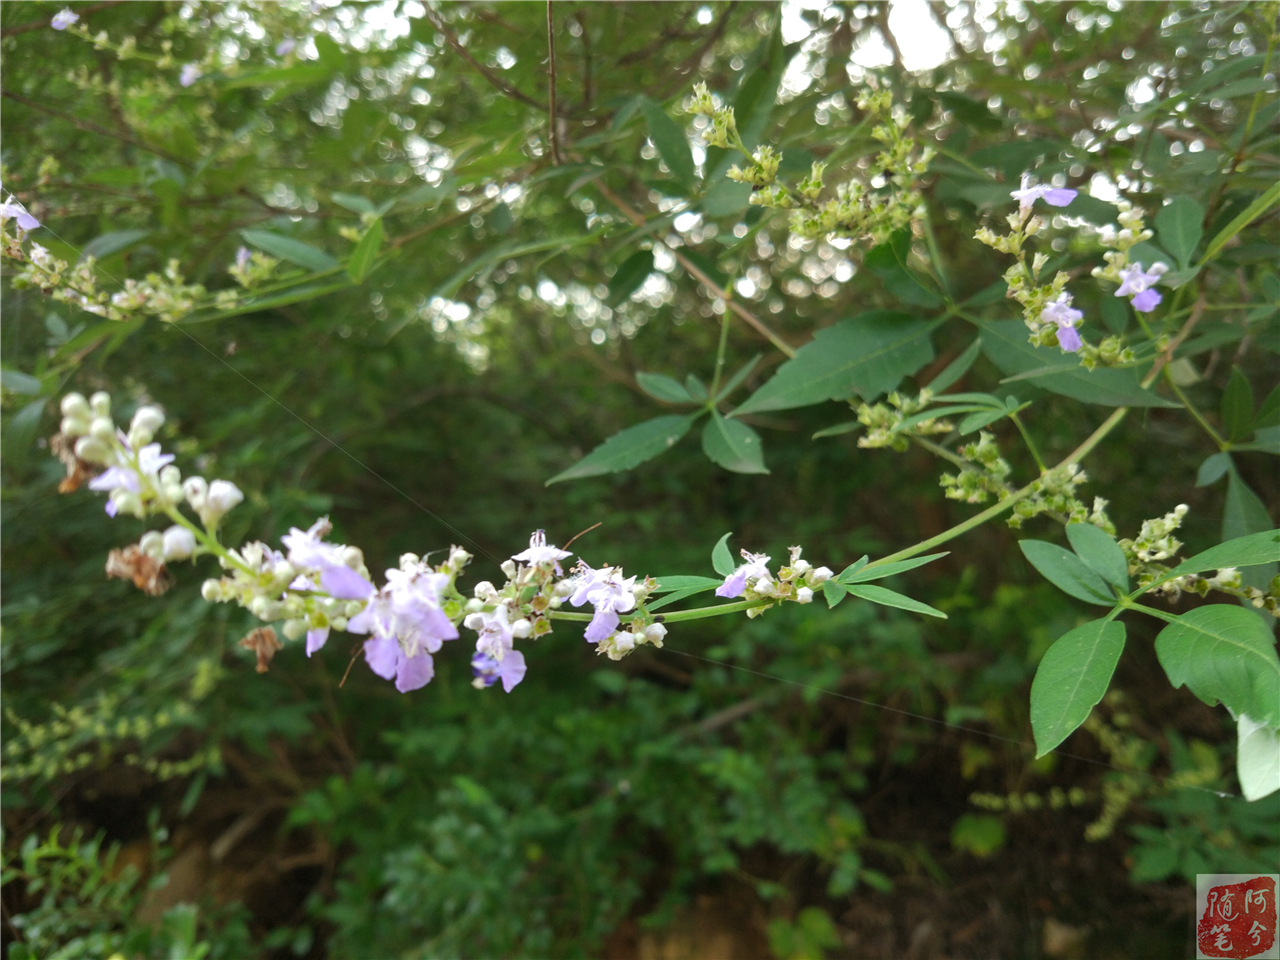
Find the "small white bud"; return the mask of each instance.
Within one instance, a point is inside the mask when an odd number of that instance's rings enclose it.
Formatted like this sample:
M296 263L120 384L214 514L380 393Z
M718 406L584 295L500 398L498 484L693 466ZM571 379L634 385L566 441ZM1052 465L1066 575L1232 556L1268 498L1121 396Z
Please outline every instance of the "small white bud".
M808 560L798 559L790 565L796 577L802 577L812 569L812 567Z
M449 564L454 567L460 569L468 563L472 559L472 555L463 548L454 546L452 549L449 558Z
M291 581L297 576L297 571L289 561L283 559L272 564L271 571L273 578L283 581Z
M568 579L557 581L553 589L553 596L557 598L564 598L573 593L574 589L573 585Z
M483 614L479 612L468 614L464 619L463 624L467 629L479 631L483 628L485 620Z
M814 594L813 595L813 590L807 587L802 587L797 590L796 599L797 603L806 604L812 602Z
M330 624L332 629L340 632L346 630L348 625L348 620L344 617L336 617L331 619Z
M105 443L109 443L115 438L115 426L109 417L96 417L90 422L89 435Z
M158 475L161 484L167 487L176 485L180 487L181 483L181 474L179 468L172 464L163 467Z
M91 437L83 436L77 440L74 448L77 457L87 462L102 464L106 462L110 456L110 450L105 444Z
M484 601L478 598L472 598L465 603L463 610L469 614L478 612L484 607Z
M214 522L244 500L243 494L233 482L218 479L209 484L208 490L205 500L205 519L206 523Z
M146 405L138 408L131 421L131 430L139 429L144 430L153 435L165 422L164 414L155 406Z
M776 587L770 579L762 578L756 582L752 588L754 592L762 596L771 596L776 595Z
M636 640L635 635L628 631L623 631L614 635L613 640L613 646L616 651L620 653L628 653L635 648Z
M220 602L223 598L223 593L221 581L214 579L208 579L202 584L201 595L206 602Z
M644 636L647 641L657 646L661 647L664 639L668 632L666 627L660 623L654 623L647 626L644 631Z
M420 558L417 554L411 553L403 553L399 559L399 569L406 571L411 567L419 562Z
M63 417L60 424L60 431L65 437L75 438L83 436L88 433L90 422L88 418L67 415Z
M182 484L182 492L188 504L198 512L204 509L208 489L208 485L203 477L194 476L186 479Z
M480 582L475 585L473 592L474 597L482 601L488 601L496 597L498 592L490 581L485 580Z
M136 516L140 518L144 516L143 506L140 497L136 494L122 488L118 488L111 493L110 499L116 504L117 512Z
M187 527L175 525L168 528L163 535L163 555L165 560L181 560L190 557L196 548L196 540L194 535Z
M343 548L342 557L343 563L353 570L358 570L364 566L364 560L362 551L357 547L351 546L347 546Z
M824 583L832 577L833 573L829 568L822 566L811 571L808 578L808 582L810 586L818 586Z
M163 547L163 535L158 531L152 530L143 534L140 540L139 545L140 550L145 554L150 557L158 560L163 559L164 548Z
M61 413L65 416L88 420L91 415L90 407L83 395L77 392L67 394L62 398L60 406Z
M549 607L552 609L559 609L563 604L565 598L554 594L548 602Z
M297 640L307 631L308 627L307 621L303 619L289 619L283 624L282 631L287 640Z
M109 394L103 391L100 391L93 394L89 401L89 405L93 413L101 417L109 417L111 409L111 399Z
M532 625L530 621L522 617L511 624L511 632L513 637L519 639L524 639L529 637L532 632Z
M127 435L128 442L131 448L136 450L151 443L154 438L154 434L150 431L142 428L132 427Z
M362 612L365 606L364 601L349 601L345 606L345 614L348 618L352 618Z
M505 560L500 566L500 568L504 574L509 580L514 578L516 574L516 566L514 562L510 560Z

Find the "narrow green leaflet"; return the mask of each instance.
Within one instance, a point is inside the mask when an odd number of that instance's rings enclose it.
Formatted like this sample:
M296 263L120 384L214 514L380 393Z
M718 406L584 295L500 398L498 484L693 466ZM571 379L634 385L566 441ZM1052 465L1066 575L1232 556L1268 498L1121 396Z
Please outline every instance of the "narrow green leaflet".
M151 231L143 229L115 231L102 234L87 243L81 251L81 259L92 257L99 260L125 249L150 236Z
M1231 466L1231 455L1226 452L1219 452L1208 457L1201 464L1197 472L1196 487L1202 487L1209 486L1221 478Z
M1211 261L1233 237L1280 200L1280 183L1276 183L1222 229L1210 242L1200 262L1202 264Z
M666 375L642 372L637 372L636 377L637 383L644 392L656 399L667 402L680 403L695 402L683 385L674 379Z
M823 329L791 359L781 366L775 375L733 412L737 414L787 409L815 404L831 399L842 399L854 394L869 399L895 388L903 377L916 372L933 358L933 349L928 336L931 324L892 311L870 311Z
M936 395L940 394L954 384L966 374L981 352L981 339L975 339L965 350L928 384L926 388Z
M245 241L271 255L278 258L315 272L325 272L338 268L338 261L324 251L306 243L265 230L246 229L239 232Z
M942 557L947 556L949 552L942 552L890 563L880 566L855 564L840 573L836 579L841 583L853 584L876 580L919 567Z
M655 592L683 591L689 589L712 589L719 586L723 581L719 579L692 575L669 575L655 578L657 585Z
M1256 612L1234 604L1216 604L1189 611L1163 629L1156 639L1156 655L1174 687L1186 685L1198 698L1212 705L1222 702L1236 715L1247 714L1256 721L1272 726L1280 726L1280 662L1270 630Z
M1251 386L1247 378L1238 368L1234 368L1222 396L1220 408L1220 413L1223 425L1229 439L1233 441L1242 440L1251 433L1254 410L1254 400Z
M948 619L946 614L929 605L883 587L872 585L863 585L853 586L842 584L842 588L852 595L879 604L922 614L942 619Z
M957 426L957 432L963 436L975 432L1008 415L1008 411L1002 410L989 410L982 412L975 412L965 417Z
M609 282L606 303L611 307L616 307L628 298L645 280L654 269L654 254L650 249L635 252L620 265Z
M1254 429L1259 429L1280 426L1280 385L1277 385L1268 395L1259 407L1253 423Z
M1039 664L1030 694L1030 714L1038 758L1053 750L1085 721L1093 708L1105 694L1125 644L1125 628L1119 621L1095 620L1069 631L1053 643Z
M357 284L362 283L376 259L384 237L381 217L373 221L353 251L348 263L348 274L353 282Z
M822 586L824 595L828 603L829 608L834 608L848 596L848 589L843 585L834 580L827 580Z
M1071 369L1043 375L1034 379L1034 384L1047 390L1085 402L1111 406L1148 407L1173 407L1178 405L1140 387L1137 372L1132 369L1096 369L1092 371L1078 366ZM1011 375L1057 366L1063 363L1061 350L1032 346L1028 343L1026 326L1019 320L984 324L981 337L984 352L1003 373Z
M648 126L649 137L673 176L687 189L691 189L695 181L695 166L690 146L683 129L667 115L659 104L645 98L640 105Z
M726 418L713 409L710 418L704 427L702 435L702 449L709 459L730 471L748 474L768 474L769 470L764 465L762 444L759 435L749 426L736 419Z
M1224 541L1272 529L1272 522L1265 505L1257 495L1247 484L1232 464L1228 472L1228 485L1222 525L1222 537ZM1268 564L1260 569L1245 571L1243 577L1245 585L1265 589L1267 584L1275 574L1275 564Z
M1059 546L1048 542L1027 539L1018 542L1025 557L1043 576L1068 595L1092 604L1110 606L1115 603L1115 596L1102 578L1085 564L1079 557Z
M816 432L812 435L811 439L816 439L841 435L857 430L863 426L859 421L847 421L823 429Z
M1280 731L1266 725L1255 722L1251 717L1242 714L1237 719L1238 731L1237 770L1243 794L1248 802L1260 799L1280 789Z
M331 200L346 209L359 214L374 214L376 209L371 201L364 196L339 192L330 193Z
M571 467L548 480L546 484L628 470L660 455L668 450L685 435L699 414L683 416L665 416L652 419L624 430L605 441Z
M732 531L722 536L713 549L712 558L712 565L716 572L725 577L730 576L737 567L732 554L728 546L728 540L732 535Z
M680 590L673 591L659 600L646 604L646 610L655 611L668 605L715 588L713 587L691 587ZM716 586L722 581L715 581Z
M1091 523L1070 523L1066 528L1067 537L1074 551L1087 566L1123 592L1128 590L1129 583L1128 562L1123 552L1114 539L1103 530Z
M1230 540L1193 556L1177 566L1168 574L1169 578L1227 567L1245 567L1280 561L1280 530L1267 530Z
M1161 209L1154 220L1161 246L1175 257L1182 268L1187 267L1203 233L1202 223L1204 216L1204 209L1197 201L1189 197L1184 196L1175 198Z
M4 389L14 393L26 395L38 395L42 388L42 381L38 378L14 369L6 367L0 370L0 384Z
M837 582L842 582L852 576L865 567L868 563L869 559L869 555L865 555L848 566L839 574L834 578Z
M721 386L715 399L718 403L731 394L749 375L761 358L763 354L757 354L745 364Z

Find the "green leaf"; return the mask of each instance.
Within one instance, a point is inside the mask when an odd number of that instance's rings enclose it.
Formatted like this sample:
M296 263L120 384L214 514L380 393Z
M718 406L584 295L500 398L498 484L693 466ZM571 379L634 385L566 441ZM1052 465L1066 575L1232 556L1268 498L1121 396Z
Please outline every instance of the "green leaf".
M1039 664L1030 694L1030 713L1038 759L1053 750L1085 721L1094 707L1105 694L1125 644L1125 628L1121 622L1099 619L1082 625L1068 632L1052 644Z
M1261 195L1247 208L1226 225L1210 242L1199 263L1203 264L1211 261L1232 238L1280 200L1280 181Z
M1264 530L1224 542L1192 556L1174 568L1166 577L1171 578L1193 573L1230 567L1247 567L1280 561L1280 530Z
M855 393L868 400L895 388L903 377L916 372L933 358L933 350L928 336L931 324L891 311L870 311L818 331L813 340L782 365L774 376L735 410L736 414L787 409L815 404L831 399L844 399Z
M279 87L302 87L325 81L332 76L333 70L327 65L308 63L285 67L278 67L249 72L223 82L222 89L227 90L272 86Z
M0 436L5 464L16 471L23 468L33 446L47 401L42 398L29 403L8 419Z
M926 388L936 395L940 394L954 384L966 374L981 352L981 339L975 339L967 348L928 384Z
M979 430L1008 415L1006 410L989 410L984 412L975 412L965 417L957 426L958 433L963 436Z
M947 619L947 615L929 605L883 587L868 584L855 586L841 584L842 588L853 595L878 604L893 607L942 619Z
M85 245L81 252L81 260L91 257L99 260L121 251L137 243L151 235L151 231L142 229L107 232L98 236Z
M669 117L660 105L646 98L641 105L648 127L649 137L673 176L687 189L691 189L695 181L695 166L689 142L682 127Z
M951 832L951 844L955 850L967 852L984 859L1002 848L1007 840L1005 830L999 818L988 815L965 813L955 823Z
M1238 730L1237 771L1243 794L1248 801L1258 800L1280 789L1280 731L1255 721L1249 716L1242 714L1237 719Z
M761 358L763 354L757 354L740 368L720 389L715 399L717 403L729 396L749 375Z
M1265 505L1240 476L1234 466L1229 469L1227 493L1223 516L1222 535L1224 541L1270 530L1273 525ZM1275 564L1267 564L1259 569L1247 571L1242 575L1245 585L1264 589L1275 574Z
M863 426L859 421L847 421L823 429L816 432L812 435L811 439L816 439L840 435L857 430Z
M547 481L546 485L571 479L576 479L629 470L666 452L687 433L698 414L682 416L662 416L628 428L605 441L571 467Z
M935 307L941 304L940 298L923 284L919 277L906 267L906 263L909 250L909 237L906 231L900 231L889 241L876 246L865 255L864 265L877 275L885 289L904 303L926 307Z
M1230 467L1232 462L1229 452L1220 452L1210 456L1203 461L1198 470L1196 482L1196 487L1204 487L1213 484L1225 474Z
M7 367L0 369L0 384L4 389L16 394L36 396L40 394L42 387L42 381L38 378L14 369Z
M645 604L648 611L654 611L687 598L714 589L711 587L691 587L674 591L659 600ZM723 581L715 581L716 586Z
M1195 200L1186 196L1176 198L1161 208L1154 221L1161 246L1176 258L1181 267L1187 267L1203 233L1204 208Z
M722 536L713 549L712 558L712 564L715 571L725 578L733 574L737 566L729 549L728 540L732 535L732 531Z
M1173 407L1178 405L1142 388L1135 369L1098 368L1092 371L1078 366L1072 369L1037 377L1035 384L1053 392L1085 402L1111 406L1150 407ZM1027 328L1020 320L983 324L981 339L984 351L1002 372L1010 375L1057 366L1064 362L1062 351L1046 347L1034 347L1027 341Z
M352 252L348 264L348 274L352 281L357 284L362 283L378 255L384 237L382 221L379 216L369 227Z
M707 400L709 395L706 385L695 375L691 373L686 375L685 384L685 388L689 395L697 402L703 402Z
M1258 409L1253 425L1254 430L1277 426L1280 426L1280 385L1271 391Z
M837 575L834 580L842 582L850 577L866 566L869 560L869 556L865 555L852 563Z
M1066 533L1073 550L1088 567L1123 592L1127 592L1129 584L1128 562L1123 552L1114 539L1103 530L1091 523L1071 523L1066 526Z
M374 214L376 209L371 201L363 196L338 192L334 192L330 196L333 201L341 206L358 214Z
M711 410L711 417L704 427L702 435L702 449L709 459L730 471L748 474L768 474L769 470L764 465L762 444L759 435L749 426L736 419L723 417L717 410Z
M300 241L264 230L247 229L239 231L245 241L273 256L315 272L324 272L338 268L338 262L326 252Z
M653 270L654 256L652 249L636 251L621 264L609 282L606 303L611 307L616 307L624 301L641 286Z
M848 589L843 585L834 580L829 579L823 583L822 587L824 595L828 603L829 608L833 608L843 601L848 594Z
M1103 579L1074 554L1057 545L1042 541L1027 539L1019 541L1019 546L1027 560L1048 580L1068 595L1092 604L1108 606L1115 604L1115 597Z
M1254 405L1252 389L1246 376L1238 369L1234 367L1222 397L1220 410L1224 429L1230 440L1241 440L1249 435L1253 419Z
M695 402L683 385L674 379L666 375L642 372L637 372L636 377L637 383L644 392L656 399L667 402L678 403L686 403Z
M1187 686L1198 698L1212 705L1222 702L1237 716L1247 714L1254 720L1272 726L1280 726L1280 663L1270 631L1256 612L1234 604L1214 604L1189 611L1164 628L1155 640L1157 657L1174 687Z
M877 566L856 564L841 572L836 579L845 584L853 584L880 579L922 566L942 557L947 556L949 552L942 552Z
M695 588L712 589L721 585L722 579L688 575L670 575L655 578L657 585L654 591L658 593Z

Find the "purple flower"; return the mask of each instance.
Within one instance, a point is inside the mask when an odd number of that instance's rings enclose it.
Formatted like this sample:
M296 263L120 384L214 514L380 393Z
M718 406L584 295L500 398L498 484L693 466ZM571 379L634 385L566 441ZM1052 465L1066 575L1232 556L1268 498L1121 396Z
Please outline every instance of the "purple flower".
M620 622L619 614L628 612L635 607L635 597L632 591L636 577L622 579L620 568L605 566L595 571L584 563L580 563L579 572L575 581L575 589L569 601L575 608L589 602L595 607L595 614L584 634L586 641L595 643L605 640L614 633Z
M497 680L501 680L505 691L509 693L524 677L527 669L525 659L522 653L512 650L500 662L478 651L473 657L471 663L475 679L474 684L479 688L491 687Z
M425 685L433 675L433 664L430 654L438 651L445 640L457 639L459 633L441 608L441 592L449 585L449 576L432 571L428 564L419 561L404 563L404 569L387 571L387 584L372 596L364 609L349 621L348 632L373 634L364 645L366 660L375 673L387 679L395 678L397 690L407 692Z
M1114 295L1118 297L1128 296L1132 297L1131 303L1137 312L1150 312L1161 302L1162 296L1152 288L1168 270L1167 264L1156 262L1148 272L1143 271L1142 264L1139 262L1119 271L1122 284Z
M309 629L306 636L306 654L309 658L315 652L323 648L330 632L330 627L324 627Z
M334 599L352 600L365 599L375 592L373 585L345 562L345 548L340 545L323 542L322 538L332 529L327 517L321 517L305 532L295 528L280 539L288 551L288 560L297 568L318 571L320 587Z
M464 619L464 626L478 632L477 651L500 662L513 650L513 636L505 603L499 603L493 611L471 613Z
M10 219L16 219L19 230L26 232L40 227L40 222L26 210L22 205L11 199L0 204L0 223L6 222Z
M65 8L52 18L50 26L55 30L62 31L79 21L79 16L68 8Z
M275 55L278 57L283 57L289 54L295 49L296 43L292 38L286 38L278 43L275 48Z
M746 562L739 566L733 573L726 577L724 583L716 589L715 595L725 598L736 598L741 596L745 591L748 578L757 579L771 577L767 566L771 558L763 554L752 554L744 550L740 553Z
M1039 318L1043 321L1055 323L1058 328L1056 332L1060 347L1066 352L1075 352L1082 348L1082 341L1076 329L1076 325L1083 317L1083 313L1071 306L1072 298L1069 293L1063 292L1053 301L1046 305Z
M249 264L251 256L249 249L244 246L240 246L237 251L235 259L236 264L239 269L244 270Z
M194 63L188 63L183 66L180 75L179 83L182 87L187 88L191 86L203 75L202 71L198 65Z
M557 573L561 572L559 561L572 555L570 551L561 550L553 545L547 546L545 531L537 530L531 535L529 548L521 553L511 556L512 560L525 563L531 566L536 566L544 564L552 564Z
M1051 206L1064 207L1070 204L1078 194L1076 190L1064 188L1056 188L1049 185L1036 185L1032 183L1030 174L1024 173L1021 180L1021 188L1011 192L1011 196L1019 201L1020 212L1024 217L1037 199L1042 199Z
M124 490L137 495L142 491L142 480L144 476L152 486L158 485L159 470L174 460L174 455L161 453L160 443L147 444L138 451L136 468L130 459L131 449L121 433L119 439L125 450L117 454L117 463L92 479L88 485L90 489L111 494L118 490ZM109 499L105 509L109 516L115 517L119 508L114 499Z

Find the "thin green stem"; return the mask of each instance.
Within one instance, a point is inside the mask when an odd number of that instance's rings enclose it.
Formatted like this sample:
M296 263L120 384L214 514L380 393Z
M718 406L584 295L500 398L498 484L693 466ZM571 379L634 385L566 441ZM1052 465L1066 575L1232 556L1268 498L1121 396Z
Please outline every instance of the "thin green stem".
M1217 432L1194 405L1181 389L1174 378L1170 369L1167 365L1164 369L1165 378L1177 398L1196 421L1208 434L1222 451L1228 449L1229 445Z
M725 360L725 356L731 315L731 311L726 309L721 316L722 324L714 370L707 403L709 410L714 408Z
M1033 440L1024 426L1016 413L1010 413L1010 418L1015 424L1022 436L1027 446L1029 451L1042 474L1046 471L1046 467L1038 450Z
M702 619L745 611L757 607L778 603L778 598L761 598L667 613L650 614L654 621L666 624ZM565 612L554 610L547 613L551 619L582 622L588 622L593 618L593 614ZM629 622L644 614L639 613L621 617L622 622Z
M1170 623L1177 622L1178 616L1153 608L1122 599L1121 604L1125 609L1138 611Z
M935 275L949 305L953 304L953 296L951 286L932 226L929 211L927 210L921 219L925 233L925 237Z
M922 437L911 435L910 439L922 448L937 456L950 462L961 469L971 469L973 464L942 446Z

